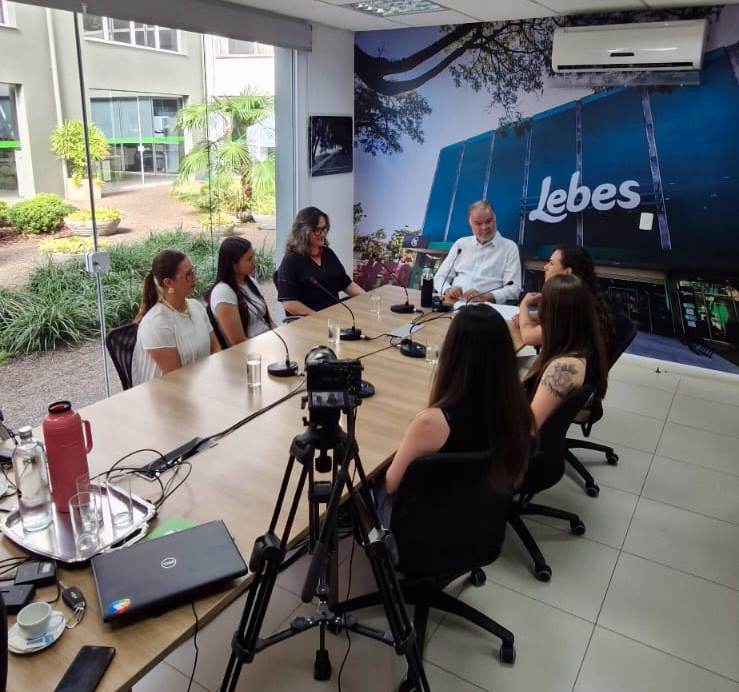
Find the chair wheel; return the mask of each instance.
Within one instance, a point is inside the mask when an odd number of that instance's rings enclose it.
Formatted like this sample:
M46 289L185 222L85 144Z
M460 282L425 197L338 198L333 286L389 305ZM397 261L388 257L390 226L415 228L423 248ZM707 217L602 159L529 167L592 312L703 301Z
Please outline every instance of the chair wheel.
M516 657L516 651L514 645L512 644L503 643L499 651L499 659L501 663L510 664L514 664Z
M538 580L544 582L548 582L551 580L552 572L551 568L548 565L544 564L540 566L535 566L535 571L534 569L535 576Z
M416 692L417 688L414 682L407 678L401 682L397 689L397 692Z
M486 574L482 569L478 568L473 570L470 574L469 579L470 583L476 587L482 587L486 582Z
M579 520L573 521L570 524L571 532L575 535L579 536L584 535L586 531L586 527L582 521L578 519Z
M599 486L595 485L590 485L592 486L587 486L585 489L587 495L594 498L599 496L600 489Z
M606 456L606 460L608 464L612 465L616 465L617 464L619 460L619 456L615 453L608 453Z

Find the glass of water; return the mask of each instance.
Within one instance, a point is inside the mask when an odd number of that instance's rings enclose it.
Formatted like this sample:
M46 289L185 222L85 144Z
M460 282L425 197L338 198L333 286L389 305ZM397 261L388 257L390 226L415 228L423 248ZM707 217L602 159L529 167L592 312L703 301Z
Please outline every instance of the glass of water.
M81 558L86 559L95 554L99 545L98 522L95 501L90 492L78 492L69 499L69 511L77 553Z
M439 346L436 344L429 341L426 344L425 362L430 365L434 365L438 362L439 352Z
M247 359L246 363L247 367L247 387L250 389L261 387L261 354L252 352L253 353L247 353Z
M336 318L329 318L327 322L328 332L328 341L330 346L336 347L338 346L340 337L340 321Z
M106 487L111 519L114 530L119 530L126 529L133 524L133 515L132 478L129 472L119 472L109 473L106 479Z
M381 310L381 295L378 293L374 293L370 296L371 302L371 314L379 319Z

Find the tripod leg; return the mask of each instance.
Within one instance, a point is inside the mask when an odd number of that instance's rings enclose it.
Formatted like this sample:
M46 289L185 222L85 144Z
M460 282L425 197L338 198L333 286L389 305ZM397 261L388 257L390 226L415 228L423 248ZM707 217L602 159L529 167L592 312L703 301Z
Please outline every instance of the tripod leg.
M307 475L307 465L303 465L296 490L292 499L287 520L280 540L274 532L278 521L295 458L291 455L283 479L281 489L268 533L256 540L248 566L256 576L250 588L239 625L232 639L231 646L232 650L221 686L221 692L235 692L243 663L250 663L259 649L259 636L279 570L285 555L286 548Z

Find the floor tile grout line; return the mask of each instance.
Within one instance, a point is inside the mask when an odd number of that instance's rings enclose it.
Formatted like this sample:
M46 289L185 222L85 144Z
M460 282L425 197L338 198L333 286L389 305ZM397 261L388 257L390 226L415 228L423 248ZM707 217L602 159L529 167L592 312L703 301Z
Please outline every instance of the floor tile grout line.
M737 409L737 413L739 414L739 404L736 404L724 401L718 401L715 399L709 399L705 397L696 396L692 394L687 394L679 392L679 387L678 389L678 394L683 397L699 401L706 401L727 406L731 406Z
M708 466L691 461L674 457L664 453L657 451L655 455L669 460L687 464L693 467L717 472L718 473L735 478L739 478L739 470L735 473L710 466ZM689 427L688 425L683 427Z
M709 519L721 522L730 526L739 526L739 522L735 522L691 509L655 498L648 495L642 495L639 497L653 502L677 509Z
M685 427L704 432L707 432L736 440L739 439L739 435L730 434L725 432L694 425L677 420L670 420L668 416L666 422L683 427ZM707 400L698 400L702 402ZM712 403L721 403L715 401Z
M466 683L483 692L493 692L488 688L482 687L479 685L457 673L431 660L424 656L423 659L424 664L428 663L437 668L444 671L448 674Z
M642 555L623 549L622 553L675 571L683 574L689 576L696 578L714 585L726 588L732 591L739 592L739 587L734 587L730 585L681 568L676 567Z
M601 624L595 626L611 633L619 636L675 659L732 682L739 682L739 678L735 679L722 673L716 671L680 656L638 639Z

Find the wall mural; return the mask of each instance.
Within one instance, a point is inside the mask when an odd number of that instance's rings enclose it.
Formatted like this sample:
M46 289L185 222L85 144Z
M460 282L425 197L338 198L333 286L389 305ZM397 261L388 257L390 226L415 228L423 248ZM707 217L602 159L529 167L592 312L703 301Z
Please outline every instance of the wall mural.
M403 256L402 245L405 235L421 233L442 247L469 233L465 212L470 202L485 197L495 205L499 231L519 244L523 259L546 259L557 243L585 245L598 264L665 271L676 279L650 288L663 298L644 308L643 290L612 282L613 293L628 301L647 332L726 343L737 340L737 278L739 274L739 151L739 6L724 6L607 14L359 33L355 45L355 251L359 279L369 286L392 280L392 272L412 278L413 255ZM629 86L590 88L565 86L552 75L550 61L554 27L701 18L709 18L708 44L699 86ZM688 282L698 295L691 314L703 313L703 323L677 307Z

